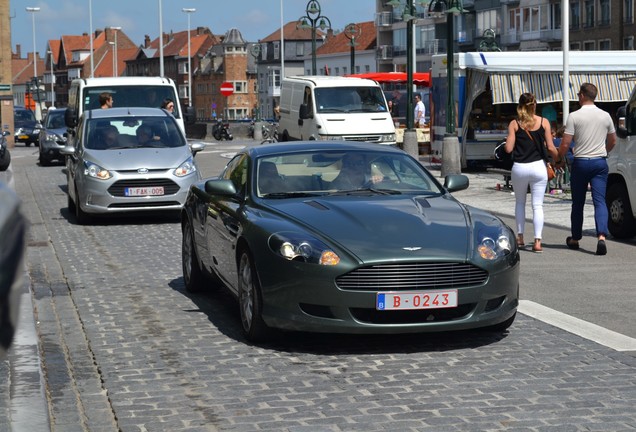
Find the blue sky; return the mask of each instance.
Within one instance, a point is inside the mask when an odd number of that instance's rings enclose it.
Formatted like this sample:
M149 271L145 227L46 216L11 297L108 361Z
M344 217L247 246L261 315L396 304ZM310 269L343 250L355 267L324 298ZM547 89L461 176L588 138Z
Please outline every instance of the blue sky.
M191 15L191 27L207 26L216 34L224 34L231 28L238 28L248 42L257 41L280 28L281 0L161 0L164 32L186 30L188 18L181 8L197 8L196 12ZM33 51L33 29L31 13L26 11L24 7L41 7L40 11L35 13L36 49L42 56L48 39L58 39L63 35L78 35L90 31L89 0L13 0L10 4L10 11L12 31L12 50L20 43L23 54ZM153 39L159 35L159 0L92 0L92 26L94 30L110 26L119 26L138 45L143 42L144 35L148 34ZM323 14L330 19L334 30L341 30L350 22L373 21L375 12L375 0L319 0ZM307 0L283 0L283 22L296 20L305 14Z

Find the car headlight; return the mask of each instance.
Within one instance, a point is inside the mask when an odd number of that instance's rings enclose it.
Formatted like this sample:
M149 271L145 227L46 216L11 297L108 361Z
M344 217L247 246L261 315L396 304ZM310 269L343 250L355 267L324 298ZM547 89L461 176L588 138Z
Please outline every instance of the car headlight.
M319 240L305 234L289 232L280 232L272 235L269 240L269 246L273 252L282 257L291 261L293 260L322 265L337 265L340 261L340 257L332 250Z
M194 163L194 159L191 155L187 160L182 163L179 167L175 169L174 174L175 176L179 177L183 177L193 173L196 172L196 167Z
M392 142L396 141L396 135L394 134L387 134L381 136L381 141L384 142Z
M90 177L95 178L101 180L106 180L112 177L111 173L107 170L94 163L88 161L84 161L84 175Z
M61 141L65 141L64 139L56 134L46 133L45 140L46 141L54 142Z
M511 240L510 233L506 230L497 230L497 232L485 233L480 233L479 238L479 243L477 246L477 251L480 257L486 260L494 260L501 257L509 255L512 251L515 243Z

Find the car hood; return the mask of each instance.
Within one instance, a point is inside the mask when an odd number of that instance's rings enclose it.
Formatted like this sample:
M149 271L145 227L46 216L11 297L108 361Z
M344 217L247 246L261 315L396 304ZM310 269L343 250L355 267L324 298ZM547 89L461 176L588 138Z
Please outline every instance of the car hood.
M148 148L126 149L100 150L86 150L84 158L96 163L104 168L117 171L134 170L141 168L154 169L163 169L176 168L188 158L191 154L187 146L175 148Z
M326 239L348 250L364 262L387 259L435 259L466 260L469 249L468 244L471 234L470 218L467 209L461 204L449 196L404 196L376 197L372 200L364 200L357 197L338 197L320 198L302 201L298 200L282 201L272 204L276 209L311 231L318 232Z

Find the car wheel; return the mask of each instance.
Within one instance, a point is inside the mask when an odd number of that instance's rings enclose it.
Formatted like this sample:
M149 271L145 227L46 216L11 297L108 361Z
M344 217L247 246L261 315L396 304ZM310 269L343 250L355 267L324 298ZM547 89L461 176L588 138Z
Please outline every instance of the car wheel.
M269 338L270 330L262 318L262 296L256 272L249 253L246 250L241 253L239 264L238 283L238 298L240 310L240 315L244 334L249 341L254 342L260 342Z
M47 166L51 165L51 160L46 157L43 153L44 152L40 151L39 156L39 161L41 166Z
M194 244L193 228L188 220L183 226L182 235L182 269L186 291L193 293L201 291L204 285L204 275L199 265Z
M76 201L74 205L75 215L76 220L79 225L85 225L89 223L90 221L90 216L85 212L81 209L81 206L79 202L79 194L76 188L75 190L75 194L77 202Z
M516 317L516 311L511 317L506 320L502 322L485 328L486 331L498 332L502 332L508 329L513 323Z
M11 161L11 157L10 153L8 149L5 149L4 153L0 159L0 171L5 171L7 170L9 166Z
M636 233L636 222L632 213L632 209L628 193L624 185L620 183L616 183L609 188L606 195L606 202L608 209L609 216L608 221L608 228L611 234L617 238L628 238L633 237Z

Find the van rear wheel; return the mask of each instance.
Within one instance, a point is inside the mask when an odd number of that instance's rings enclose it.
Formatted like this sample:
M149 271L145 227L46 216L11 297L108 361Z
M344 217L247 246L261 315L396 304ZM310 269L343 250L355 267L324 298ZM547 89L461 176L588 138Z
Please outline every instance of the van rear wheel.
M609 216L608 221L608 228L611 234L617 238L628 238L633 237L636 233L636 222L632 212L632 208L626 187L621 183L616 183L609 187L606 196L606 202L608 209Z

